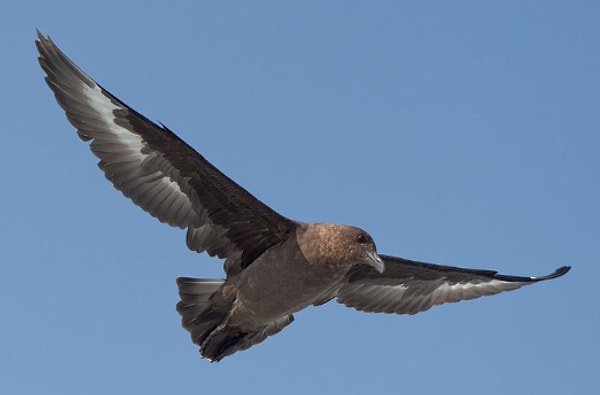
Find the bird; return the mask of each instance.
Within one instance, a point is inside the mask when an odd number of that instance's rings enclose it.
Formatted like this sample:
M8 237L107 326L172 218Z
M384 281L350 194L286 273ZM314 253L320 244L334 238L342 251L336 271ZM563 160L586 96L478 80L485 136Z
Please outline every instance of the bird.
M562 266L546 276L534 277L503 275L495 271L448 266L412 260L378 253L373 238L364 230L354 226L319 222L303 222L287 218L265 204L224 174L163 124L154 123L120 100L86 74L55 45L51 38L37 31L38 62L46 75L44 79L79 136L89 146L106 178L127 198L161 222L186 230L186 244L189 249L223 259L224 279L180 277L176 279L180 300L176 306L183 326L199 349L202 357L214 362L253 346L274 335L293 322L295 313L311 305L318 306L332 300L360 311L411 315L445 303L456 302L516 289L526 285L563 276L571 266Z

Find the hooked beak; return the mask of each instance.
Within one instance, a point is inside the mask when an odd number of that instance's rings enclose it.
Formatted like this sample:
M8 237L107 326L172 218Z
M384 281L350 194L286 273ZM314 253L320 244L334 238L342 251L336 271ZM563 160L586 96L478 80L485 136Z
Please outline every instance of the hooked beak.
M370 265L376 270L380 273L384 273L385 267L383 260L374 252L365 251L368 258L368 264Z

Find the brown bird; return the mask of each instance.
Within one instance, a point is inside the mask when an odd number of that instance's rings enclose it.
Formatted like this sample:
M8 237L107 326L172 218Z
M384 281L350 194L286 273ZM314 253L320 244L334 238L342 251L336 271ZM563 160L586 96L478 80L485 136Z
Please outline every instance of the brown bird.
M293 321L293 313L311 305L321 305L332 299L361 311L412 314L427 310L432 306L513 290L525 285L562 276L571 268L565 265L545 277L525 277L501 275L495 271L470 269L438 265L378 254L373 239L366 231L352 226L323 223L305 223L289 219L274 211L225 175L163 125L157 125L125 104L95 82L60 51L51 40L38 32L39 63L47 75L46 81L82 140L89 141L91 150L99 159L99 166L113 185L136 204L160 221L187 230L186 242L190 249L224 259L225 279L177 278L181 301L176 306L181 315L183 327L189 331L202 356L215 361L250 347L279 332Z

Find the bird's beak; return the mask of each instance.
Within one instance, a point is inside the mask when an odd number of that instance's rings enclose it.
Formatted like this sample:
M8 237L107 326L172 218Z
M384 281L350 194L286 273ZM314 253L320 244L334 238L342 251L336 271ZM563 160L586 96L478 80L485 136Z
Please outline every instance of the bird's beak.
M374 252L365 251L368 258L368 264L370 265L376 270L380 273L384 273L385 267L383 260Z

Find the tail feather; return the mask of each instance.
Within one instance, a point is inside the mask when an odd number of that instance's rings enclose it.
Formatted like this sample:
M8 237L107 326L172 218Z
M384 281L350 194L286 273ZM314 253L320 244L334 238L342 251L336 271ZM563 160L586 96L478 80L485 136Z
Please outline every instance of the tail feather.
M177 306L177 310L182 316L183 323L189 323L210 306L209 297L219 289L224 282L222 279L200 279L184 277L177 278L177 283L181 300Z
M177 305L176 308L182 318L182 326L189 331L193 342L200 345L205 337L219 325L224 320L223 313L214 312L209 298L220 288L224 281L220 279L201 279L182 277L176 279L181 300Z
M215 294L223 284L225 280L215 279L199 279L182 277L177 279L181 301L177 305L177 310L182 318L182 325L191 334L191 338L194 343L200 346L201 355L213 361L217 361L238 351L244 350L263 341L266 337L276 334L295 319L291 314L280 317L275 320L256 327L247 328L229 323L232 300L224 300L219 293Z

